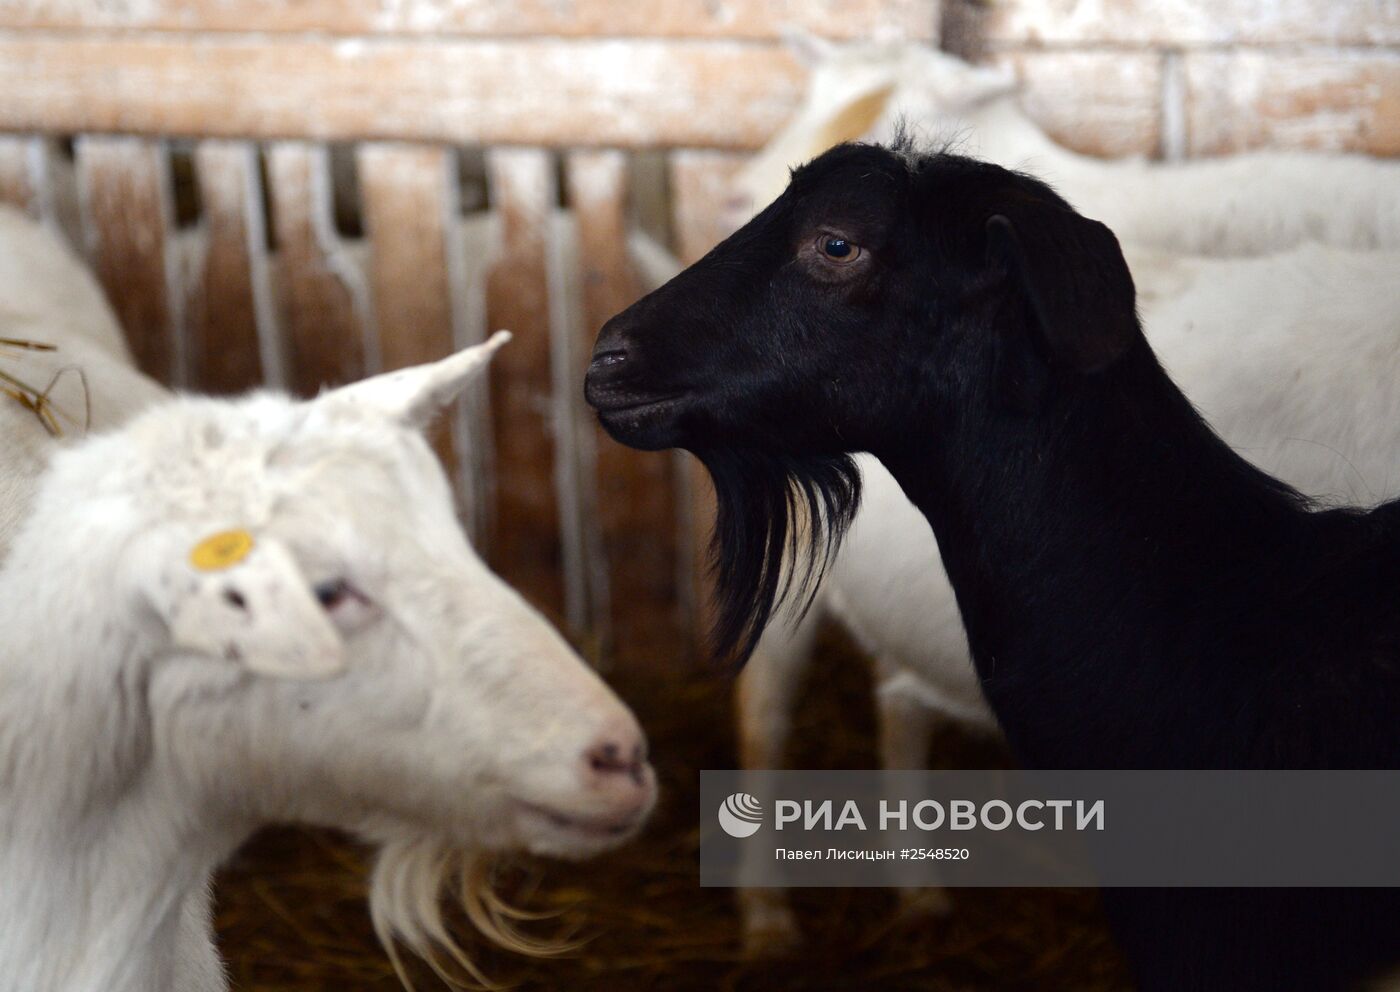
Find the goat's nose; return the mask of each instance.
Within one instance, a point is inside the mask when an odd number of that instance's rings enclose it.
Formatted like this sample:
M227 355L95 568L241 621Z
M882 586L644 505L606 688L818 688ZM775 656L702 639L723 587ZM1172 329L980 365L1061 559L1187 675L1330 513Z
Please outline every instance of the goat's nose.
M618 728L605 732L582 754L585 773L591 781L600 786L613 786L624 782L638 786L646 785L648 777L646 743L639 731L631 728Z
M608 369L623 364L627 359L627 351L621 347L595 353L590 364L590 369Z
M589 372L596 373L610 370L614 371L628 359L628 335L627 330L631 323L631 308L615 315L608 320L599 331L592 354Z
M627 373L628 351L620 333L608 333L607 328L599 339L584 379L584 395L587 402L595 407L606 406L612 398L611 393L617 389L617 380Z

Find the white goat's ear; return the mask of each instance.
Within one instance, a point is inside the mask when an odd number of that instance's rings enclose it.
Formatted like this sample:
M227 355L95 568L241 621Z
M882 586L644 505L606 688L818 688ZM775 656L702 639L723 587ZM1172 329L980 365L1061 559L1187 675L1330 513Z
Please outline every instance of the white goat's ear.
M425 427L436 414L453 401L467 385L485 370L495 352L512 338L509 331L499 330L485 343L464 349L439 361L410 367L379 375L332 390L315 401L331 409L346 409L385 417L413 427Z
M793 26L785 26L780 31L780 35L785 45L805 67L814 68L828 61L837 52L837 46L829 40Z
M839 144L864 139L883 116L895 91L895 84L891 82L864 92L852 92L847 100L833 106L830 113L815 130L816 137L812 149L811 158Z
M277 541L237 529L211 535L182 550L169 541L153 542L136 565L139 590L166 625L173 649L221 658L264 676L304 680L329 678L345 671L346 661L342 640L289 551Z

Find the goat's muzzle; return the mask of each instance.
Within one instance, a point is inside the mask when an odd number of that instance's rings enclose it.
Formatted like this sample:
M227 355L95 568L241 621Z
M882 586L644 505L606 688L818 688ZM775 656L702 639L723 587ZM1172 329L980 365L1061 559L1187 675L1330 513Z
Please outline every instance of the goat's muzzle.
M628 346L620 318L627 316L625 312L607 323L600 334L584 383L585 400L597 411L600 422L612 437L622 443L636 448L655 450L676 446L680 441L676 420L685 395L683 391L664 388L648 375L633 349Z

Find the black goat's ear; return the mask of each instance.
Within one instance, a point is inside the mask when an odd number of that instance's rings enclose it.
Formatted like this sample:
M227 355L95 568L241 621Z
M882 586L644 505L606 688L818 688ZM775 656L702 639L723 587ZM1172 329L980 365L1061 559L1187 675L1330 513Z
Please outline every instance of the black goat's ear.
M1126 350L1138 334L1133 280L1114 234L1104 225L1052 204L1036 204L1016 211L1017 222L1002 214L993 215L986 223L988 256L994 264L1000 264L1025 293L1051 361L1081 372L1095 372L1109 365Z

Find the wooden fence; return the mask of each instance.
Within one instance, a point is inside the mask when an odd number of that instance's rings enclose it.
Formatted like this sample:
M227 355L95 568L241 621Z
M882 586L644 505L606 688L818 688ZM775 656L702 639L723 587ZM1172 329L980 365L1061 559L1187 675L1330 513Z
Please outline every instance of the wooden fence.
M661 0L655 3L576 0L0 0L0 194L69 234L88 255L113 301L142 368L168 384L232 393L265 382L304 394L375 371L434 358L504 326L518 337L496 360L490 402L475 402L436 440L459 485L464 515L495 568L598 655L663 665L691 656L704 597L698 554L708 522L704 483L684 459L628 451L601 436L581 401L580 378L598 325L639 293L625 244L628 231L647 225L689 261L719 239L726 177L790 115L806 77L779 37L792 28L840 39L879 34L937 41L940 0ZM1339 12L1326 0L1290 0L1270 15L1265 0L1164 0L1145 18L1146 3L1067 0L946 1L942 27L975 31L986 55L1014 62L1031 84L1029 105L1057 138L1086 151L1176 156L1273 143L1395 151L1400 134L1397 0L1361 0ZM1236 50L1242 25L1251 25L1272 55ZM1344 58L1316 48L1321 43L1349 46Z
M693 259L720 235L714 218L737 152L760 144L792 112L804 75L778 39L784 27L849 38L875 26L924 39L936 29L933 0L859 0L802 10L781 0L731 5L692 0L659 4L384 0L224 0L197 4L176 0L0 0L0 195L67 232L88 255L117 310L141 368L165 383L222 394L269 383L303 394L371 372L434 358L505 326L518 337L496 360L490 398L471 405L436 441L457 481L464 515L493 566L596 655L667 664L692 656L701 590L695 540L706 511L692 507L692 473L681 458L631 452L601 436L582 403L580 381L597 327L640 292L625 245L642 209L635 194L664 199L678 252Z

